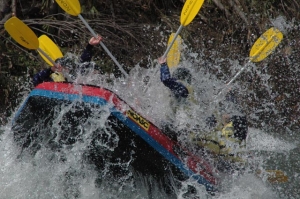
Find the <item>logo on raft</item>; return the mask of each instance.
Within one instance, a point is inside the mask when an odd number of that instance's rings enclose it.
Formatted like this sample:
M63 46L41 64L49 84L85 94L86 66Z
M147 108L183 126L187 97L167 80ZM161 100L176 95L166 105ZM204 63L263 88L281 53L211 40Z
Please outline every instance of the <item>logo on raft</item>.
M145 130L148 131L150 126L150 123L145 119L138 114L131 110L128 110L126 113L126 115L140 126Z

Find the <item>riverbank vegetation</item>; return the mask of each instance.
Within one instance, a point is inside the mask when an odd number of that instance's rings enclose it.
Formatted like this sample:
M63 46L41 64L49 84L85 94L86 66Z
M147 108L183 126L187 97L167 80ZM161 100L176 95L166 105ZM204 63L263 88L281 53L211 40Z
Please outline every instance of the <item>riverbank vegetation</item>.
M242 97L242 101L246 106L249 114L256 109L264 110L258 119L265 122L252 121L258 127L269 124L275 127L285 126L291 129L298 129L300 124L297 119L300 110L298 102L299 97L299 52L300 38L299 33L300 11L300 3L296 0L270 0L266 1L254 0L206 0L199 13L191 24L183 29L181 35L190 50L196 52L200 50L208 61L213 63L215 55L211 55L212 51L217 51L218 60L224 58L222 73L214 68L208 69L222 79L229 66L228 60L238 60L242 66L245 59L249 54L249 50L257 38L265 31L276 24L279 19L284 30L284 39L274 54L269 57L267 62L257 64L262 69L252 73L244 73L240 81L246 87L247 91ZM63 52L71 52L79 54L85 46L90 34L77 17L66 15L53 0L30 0L26 1L12 0L0 0L0 29L1 33L0 48L1 52L0 57L0 123L5 124L12 112L32 86L30 82L31 77L34 73L47 66L35 51L26 50L12 41L4 29L3 25L8 18L15 15L32 28L37 35L47 34L59 45ZM125 68L127 72L137 63L144 67L148 67L148 60L157 58L163 54L168 37L171 32L175 32L180 25L179 18L185 0L122 0L81 0L82 14L95 31L103 36L105 45ZM121 75L117 68L104 51L100 47L96 53L95 61L99 61L103 72L113 73L117 76ZM267 83L260 79L261 74L270 76ZM271 107L276 105L276 109Z

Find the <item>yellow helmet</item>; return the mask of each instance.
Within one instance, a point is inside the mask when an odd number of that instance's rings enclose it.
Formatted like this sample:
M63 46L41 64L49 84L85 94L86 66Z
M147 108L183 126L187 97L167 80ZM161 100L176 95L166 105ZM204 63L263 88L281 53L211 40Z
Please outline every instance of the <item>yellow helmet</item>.
M222 136L226 138L227 139L233 137L234 133L234 131L233 122L230 122L226 124L222 130Z
M234 128L232 120L231 122L230 122L224 126L225 127L221 130L222 134L222 138L223 137L227 140L231 141L232 142L241 143L241 139L240 141L236 136L235 138L234 132Z
M59 72L55 72L50 75L50 76L53 80L55 82L62 82L66 81L62 73Z

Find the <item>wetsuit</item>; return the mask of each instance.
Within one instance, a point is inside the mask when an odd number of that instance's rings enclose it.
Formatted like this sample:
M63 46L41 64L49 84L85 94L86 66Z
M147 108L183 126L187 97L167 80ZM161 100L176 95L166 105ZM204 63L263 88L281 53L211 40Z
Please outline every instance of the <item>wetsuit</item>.
M171 105L176 107L172 107L175 111L179 104L186 106L188 106L189 101L193 101L192 96L188 96L193 92L190 86L184 82L179 81L175 78L172 78L167 64L163 63L160 70L162 75L160 77L163 84L171 90L174 98L175 95L175 100L171 100ZM230 125L225 125L229 130L232 127L232 133L231 138L226 138L235 140L239 143L245 140L247 135L248 129L247 120L245 116L232 115L230 118ZM212 129L216 128L218 122L217 121L214 115L207 118L206 122L208 127ZM225 101L233 103L237 105L237 101L233 93L230 91L226 96ZM172 124L163 124L163 132L173 131L175 130ZM216 144L218 139L217 135L214 141ZM231 133L231 132L225 131L223 132L227 132L226 135ZM223 129L223 125L219 130ZM171 133L172 135L177 133ZM174 103L174 101L177 102L178 103ZM176 111L175 112L176 115Z
M52 68L48 68L46 69L45 69L39 72L33 76L33 85L36 86L41 83L44 82L51 82L53 81L51 77L49 76L54 72L50 69Z
M53 72L50 67L39 72L33 76L33 85L36 86L39 84L43 82L53 82L53 80L50 76ZM93 45L88 44L82 54L80 58L80 62L82 63L86 62L90 62L93 55Z
M190 101L189 97L193 89L189 89L189 86L183 82L175 78L171 77L171 76L168 65L166 63L162 63L164 64L161 64L160 73L160 78L163 84L170 89L172 97L170 103L170 105L173 111L173 115L171 114L168 115L169 121L167 122L163 122L162 124L162 128L163 132L169 136L173 140L177 141L177 134L178 134L177 130L174 126L174 120L177 109L180 106L187 106L190 104L186 101Z
M161 69L160 67L161 74L160 78L163 84L170 89L175 96L177 98L181 98L179 97L186 98L187 98L189 94L188 88L181 82L180 82L176 79L171 77L171 76L168 65L166 63L162 63L164 64L161 64Z

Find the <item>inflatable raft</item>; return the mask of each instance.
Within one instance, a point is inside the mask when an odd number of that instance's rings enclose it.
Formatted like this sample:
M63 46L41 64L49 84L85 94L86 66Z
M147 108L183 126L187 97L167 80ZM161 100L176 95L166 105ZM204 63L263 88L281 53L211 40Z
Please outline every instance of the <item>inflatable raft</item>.
M109 114L107 118L107 126L117 134L119 141L113 154L121 158L126 152L134 154L130 165L135 169L148 175L153 175L157 178L168 173L182 180L192 179L200 184L205 186L207 191L212 192L216 192L219 181L218 176L218 171L199 155L196 155L186 149L163 133L159 128L142 116L142 113L138 113L124 101L111 91L104 88L86 85L76 85L69 83L46 82L39 85L31 91L29 95L17 112L13 120L13 129L15 140L23 147L27 147L37 145L32 143L33 138L38 136L38 134L49 134L49 132L44 132L47 126L53 125L58 116L54 116L55 112L60 111L56 106L67 106L73 103L78 107L76 111L72 110L65 119L69 121L67 126L60 123L61 127L60 132L64 132L60 136L61 142L65 144L72 144L78 140L80 132L72 126L81 121L76 121L76 119L89 117L93 113L104 109L109 110ZM58 140L57 136L54 138L48 138L53 142ZM106 139L104 136L99 138Z

